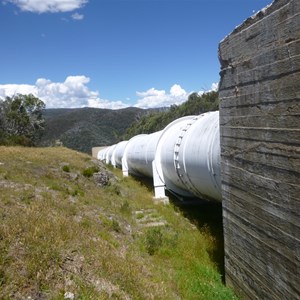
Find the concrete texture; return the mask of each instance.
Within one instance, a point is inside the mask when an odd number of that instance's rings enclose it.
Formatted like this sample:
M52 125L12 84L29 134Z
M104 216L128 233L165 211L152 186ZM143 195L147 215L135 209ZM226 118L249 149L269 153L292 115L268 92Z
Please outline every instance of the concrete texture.
M277 0L270 6L253 17L247 20L220 43L219 54L221 64L220 99L221 165L225 254L226 283L234 288L243 299L300 299L300 145L300 0Z

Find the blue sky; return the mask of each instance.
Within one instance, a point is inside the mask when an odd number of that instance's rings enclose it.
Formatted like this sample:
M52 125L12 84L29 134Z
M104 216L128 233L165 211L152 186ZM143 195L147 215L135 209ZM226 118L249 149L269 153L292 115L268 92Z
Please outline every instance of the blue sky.
M272 2L271 0L63 0L0 0L0 35L1 39L0 56L0 97L21 93L33 93L45 102L47 107L79 107L88 106L106 108L120 108L128 106L135 106L144 108L164 106L183 103L191 92L200 92L212 89L219 80L218 43L238 25L256 12Z

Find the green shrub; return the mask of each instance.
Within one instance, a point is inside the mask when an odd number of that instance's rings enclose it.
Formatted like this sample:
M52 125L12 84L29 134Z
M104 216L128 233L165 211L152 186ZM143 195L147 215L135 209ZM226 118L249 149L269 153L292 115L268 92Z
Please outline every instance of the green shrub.
M95 166L91 166L93 167L89 167L82 171L84 172L82 172L83 176L90 178L89 177L93 176L93 174L98 172L99 170L99 168Z
M145 247L148 254L153 255L156 253L163 244L163 235L161 231L161 228L155 227L151 228L150 228L146 231L145 242Z
M114 218L111 223L111 229L116 232L119 232L117 233L121 232L121 228L118 222L118 220L117 222Z
M141 219L144 218L145 215L142 213L138 213L136 216L137 219Z
M64 165L62 168L63 171L69 173L70 171L70 167L68 165Z

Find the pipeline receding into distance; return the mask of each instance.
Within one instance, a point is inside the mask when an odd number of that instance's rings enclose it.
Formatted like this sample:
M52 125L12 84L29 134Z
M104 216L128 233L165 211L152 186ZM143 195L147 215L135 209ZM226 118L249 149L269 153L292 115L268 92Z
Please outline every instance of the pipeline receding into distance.
M131 175L152 177L156 199L165 198L165 191L166 189L179 196L186 197L198 197L204 199L221 201L220 156L219 112L209 112L196 116L188 116L180 118L170 123L164 130L149 134L142 134L135 136L127 141L123 141L103 149L98 152L97 158L109 164L122 169L124 176Z

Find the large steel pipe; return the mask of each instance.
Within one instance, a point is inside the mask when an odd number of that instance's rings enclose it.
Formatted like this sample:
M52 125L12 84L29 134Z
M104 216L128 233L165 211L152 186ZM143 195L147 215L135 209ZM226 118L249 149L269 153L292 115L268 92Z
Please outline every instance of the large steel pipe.
M219 117L219 111L206 113L198 116L185 117L176 120L167 126L161 135L157 146L154 164L156 178L154 180L157 189L156 196L161 198L162 194L161 185L165 185L166 188L182 196L189 196L194 195L201 198L210 199L221 200L220 161Z
M122 159L126 146L128 142L129 141L120 141L116 146L112 154L111 161L112 165L115 167L123 168L122 167Z
M102 161L104 161L106 158L106 154L109 148L110 147L107 147L102 149L98 152L97 156L97 160L98 159Z
M161 134L161 131L150 134L144 134L138 135L130 139L126 146L125 150L123 155L122 164L123 173L125 176L131 173L140 176L146 176L151 177L153 176L152 167L152 163L155 156L157 143Z
M106 164L110 164L112 163L111 159L112 161L112 155L116 147L116 144L111 146L107 149L106 153L106 157L105 158Z
M221 200L220 159L219 116L219 111L206 113L198 116L189 116L178 119L171 123L162 131L156 132L152 134L143 134L135 136L128 141L124 141L104 149L98 153L99 158L118 167L122 167L124 176L131 174L143 176L153 177L155 193L155 198L165 198L165 188L178 195L186 197L191 197L196 196L205 199Z

